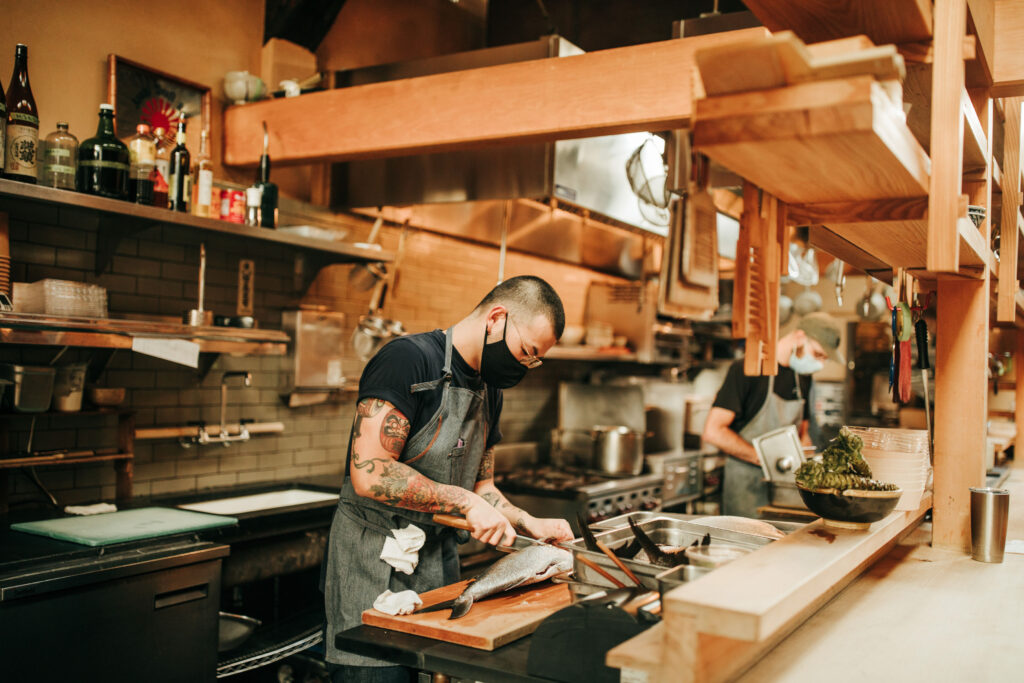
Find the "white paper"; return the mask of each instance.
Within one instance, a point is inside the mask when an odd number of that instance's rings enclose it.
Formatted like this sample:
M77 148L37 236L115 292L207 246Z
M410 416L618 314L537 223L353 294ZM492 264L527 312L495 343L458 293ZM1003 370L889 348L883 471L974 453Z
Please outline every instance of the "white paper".
M132 350L136 352L166 360L194 368L198 368L199 348L199 343L178 339L134 337L132 341Z
M1018 540L1007 540L1005 544L1004 553L1024 554L1024 540Z

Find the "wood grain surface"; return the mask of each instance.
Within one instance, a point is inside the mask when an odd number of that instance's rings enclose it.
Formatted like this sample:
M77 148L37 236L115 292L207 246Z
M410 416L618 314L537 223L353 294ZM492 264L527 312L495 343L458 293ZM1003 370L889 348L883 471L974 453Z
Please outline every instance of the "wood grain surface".
M542 621L556 611L571 604L573 600L568 585L543 582L487 598L474 604L466 616L456 620L449 620L450 610L397 616L390 616L372 608L362 613L363 624L489 651L532 633ZM470 582L463 581L420 594L425 607L456 598Z

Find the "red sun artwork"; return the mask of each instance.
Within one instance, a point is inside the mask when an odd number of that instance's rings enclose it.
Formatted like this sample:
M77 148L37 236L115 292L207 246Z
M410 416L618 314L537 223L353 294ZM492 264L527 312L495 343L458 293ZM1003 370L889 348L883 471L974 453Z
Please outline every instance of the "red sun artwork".
M161 97L154 97L144 101L141 107L141 122L150 124L152 131L162 127L168 136L172 136L177 127L177 123L182 116L181 112L165 99Z

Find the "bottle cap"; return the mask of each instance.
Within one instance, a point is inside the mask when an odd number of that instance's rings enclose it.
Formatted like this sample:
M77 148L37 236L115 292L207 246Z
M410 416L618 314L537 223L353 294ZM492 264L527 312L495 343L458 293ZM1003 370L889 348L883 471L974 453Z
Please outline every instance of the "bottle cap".
M63 121L59 121L56 125L58 129L68 129L69 125L68 122Z
M139 123L136 128L138 134L150 134L150 125L143 123Z
M262 188L258 187L250 187L246 189L246 200L247 206L259 206L261 202Z
M114 111L114 107L112 104L102 103L99 105L100 111L109 111L113 112Z

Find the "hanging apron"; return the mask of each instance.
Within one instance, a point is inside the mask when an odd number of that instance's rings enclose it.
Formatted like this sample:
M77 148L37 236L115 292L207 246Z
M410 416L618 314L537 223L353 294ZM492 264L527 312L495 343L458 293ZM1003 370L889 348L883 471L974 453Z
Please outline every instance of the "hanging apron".
M768 484L764 480L764 474L760 465L754 465L733 456L727 456L724 471L722 502L722 514L757 518L757 509L770 503ZM755 438L781 427L799 424L803 418L805 400L800 389L799 375L795 375L796 390L798 398L789 400L779 397L774 391L774 376L769 376L768 393L764 404L751 420L740 430L739 435L749 443Z
M460 577L456 535L453 529L432 524L431 514L394 507L358 495L353 488L346 463L345 476L329 537L323 577L327 625L325 636L326 660L338 664L361 666L385 666L391 663L337 650L333 639L338 632L360 625L362 612L370 607L377 596L386 590L397 592L410 589L420 593L458 581ZM435 482L474 489L489 430L486 386L477 391L452 385L452 331L446 330L443 375L440 379L412 385L410 392L442 391L440 406L426 425L407 440L399 460ZM379 558L385 539L393 529L403 528L411 523L424 530L428 538L419 552L419 564L411 576L399 572Z

